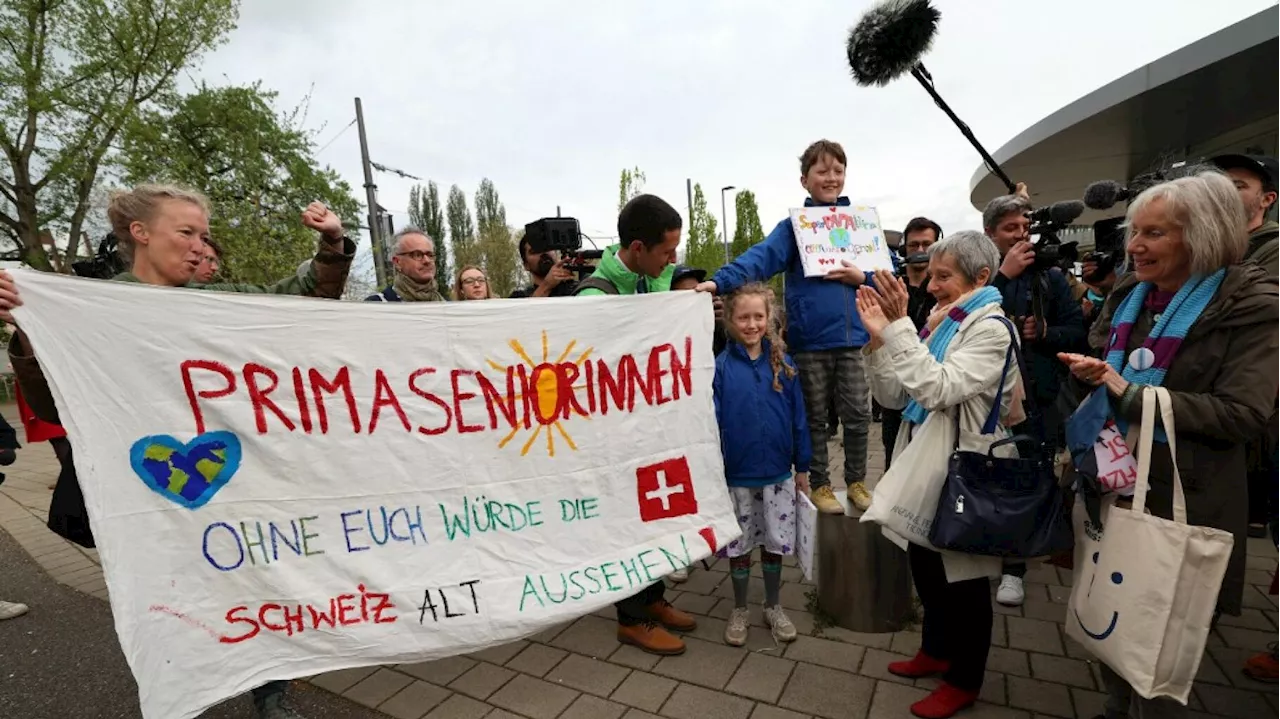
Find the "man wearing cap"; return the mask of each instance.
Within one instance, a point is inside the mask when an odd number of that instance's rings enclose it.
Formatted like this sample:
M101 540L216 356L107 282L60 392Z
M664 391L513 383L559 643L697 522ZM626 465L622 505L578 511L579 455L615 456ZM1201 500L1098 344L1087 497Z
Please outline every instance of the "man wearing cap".
M1211 162L1231 178L1238 190L1247 212L1250 237L1244 260L1260 265L1274 278L1279 274L1280 256L1280 226L1274 221L1266 221L1266 215L1277 199L1277 160L1270 157L1231 154L1214 157ZM1277 478L1280 474L1276 467L1277 415L1273 414L1271 421L1262 435L1248 442L1249 536L1266 537L1266 524L1277 516L1274 505Z
M1274 221L1266 221L1267 214L1277 201L1277 159L1272 157L1235 154L1227 154L1213 157L1210 161L1231 178L1238 190L1249 218L1250 238L1244 260L1264 267L1274 279L1280 272L1280 241L1276 240L1280 232L1280 226Z
M678 265L674 271L671 286L671 290L675 291L696 289L697 285L706 280L706 271L701 269L682 265ZM723 322L723 300L717 296L713 301L715 316L715 325L712 344L713 354L718 356L727 344L727 340Z

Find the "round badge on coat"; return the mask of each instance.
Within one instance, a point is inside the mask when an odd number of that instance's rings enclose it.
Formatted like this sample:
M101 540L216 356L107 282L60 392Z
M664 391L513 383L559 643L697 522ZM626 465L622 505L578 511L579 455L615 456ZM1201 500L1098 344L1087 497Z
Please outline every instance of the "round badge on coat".
M1155 354L1150 348L1142 347L1133 351L1129 356L1128 363L1132 369L1140 371L1149 369L1154 366L1155 360Z

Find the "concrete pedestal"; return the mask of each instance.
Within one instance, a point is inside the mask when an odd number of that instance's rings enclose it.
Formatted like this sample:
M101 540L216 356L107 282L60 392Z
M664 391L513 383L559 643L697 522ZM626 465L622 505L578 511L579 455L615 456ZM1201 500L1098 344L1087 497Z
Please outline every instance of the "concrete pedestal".
M845 508L844 515L820 514L817 528L818 538L817 576L819 606L842 628L861 633L882 633L901 631L913 616L911 581L907 553L885 538L878 524L859 522L861 513L851 506L843 492L836 492L837 497Z

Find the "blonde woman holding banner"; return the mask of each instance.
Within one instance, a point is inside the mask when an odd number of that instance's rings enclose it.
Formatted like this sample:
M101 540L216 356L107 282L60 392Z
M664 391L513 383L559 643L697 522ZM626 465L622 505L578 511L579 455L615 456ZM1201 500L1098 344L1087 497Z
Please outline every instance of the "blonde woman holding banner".
M340 219L320 202L314 202L302 213L301 222L321 235L314 258L300 266L295 275L268 286L230 283L205 285L190 284L202 263L205 242L209 236L209 203L203 194L189 189L167 185L142 185L126 192L113 193L107 212L124 256L130 261L130 270L111 279L118 281L173 288L178 287L239 293L302 295L337 299L342 293L356 247L345 235ZM16 378L36 417L58 424L58 414L45 377L25 335L19 329L8 347ZM73 471L60 476L50 509L49 528L70 540L91 548L95 545L78 482ZM288 682L274 681L252 690L254 703L260 719L302 719L283 701ZM11 275L0 269L0 321L13 322L9 310L23 303ZM162 302L165 295L157 294L156 302Z
M912 679L941 674L943 682L932 694L910 708L914 715L931 719L944 719L975 703L981 689L989 651L993 617L989 579L1000 575L1001 559L937 551L928 543L928 532L947 474L948 460L954 449L986 452L993 441L1009 436L1004 428L1021 420L1009 414L1019 382L1017 362L1007 362L1013 337L1003 320L1000 292L988 284L1001 263L998 250L989 238L976 231L961 231L929 247L929 291L939 302L920 334L907 314L908 292L900 280L885 272L876 273L876 290L865 286L858 292L857 309L872 339L866 349L872 394L884 408L904 410L890 471L876 486L871 506L862 520L880 523L888 537L906 548L916 588L924 607L922 648L912 660L889 664L890 673ZM998 425L983 433L995 406Z

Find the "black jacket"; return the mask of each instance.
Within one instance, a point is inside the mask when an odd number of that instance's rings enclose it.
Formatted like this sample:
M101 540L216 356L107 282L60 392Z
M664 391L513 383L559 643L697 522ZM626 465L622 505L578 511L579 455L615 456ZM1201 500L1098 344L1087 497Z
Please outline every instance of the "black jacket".
M564 297L573 296L577 283L573 281L565 281L554 287L548 297ZM532 284L515 290L509 296L509 298L531 298L538 287Z
M923 329L930 313L936 307L936 299L927 290L930 276L926 275L924 283L918 287L911 285L909 280L904 277L904 281L907 285L908 293L908 315L918 331Z
M998 272L992 285L1002 293L1004 313L1019 324L1033 313L1033 289L1037 289L1043 300L1041 309L1046 327L1043 338L1026 342L1024 354L1032 380L1027 394L1043 410L1053 406L1067 373L1066 366L1055 357L1060 352L1087 352L1086 335L1081 307L1073 298L1064 274L1057 267L1045 272L1024 271L1019 277L1011 280Z

